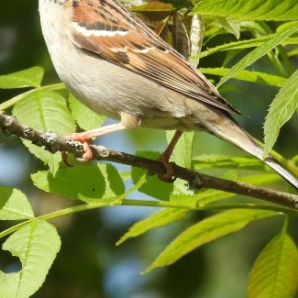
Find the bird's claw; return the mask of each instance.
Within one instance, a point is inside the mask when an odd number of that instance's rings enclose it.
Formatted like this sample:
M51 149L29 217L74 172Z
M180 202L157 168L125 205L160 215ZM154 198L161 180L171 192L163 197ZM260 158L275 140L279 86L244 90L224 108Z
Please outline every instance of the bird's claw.
M165 160L162 157L157 160L161 162L164 166L166 171L165 173L160 173L153 171L148 170L148 174L149 176L153 176L153 175L157 174L158 178L163 181L168 183L172 183L178 178L173 176L174 172L172 165L169 162Z
M80 133L73 133L75 134L66 135L65 138L66 138L73 141L77 141L81 143L82 143L84 150L84 154L79 159L79 157L76 159L80 162L87 162L93 159L93 153L90 144L90 139L85 139L87 138L82 137ZM71 166L70 165L68 161L68 155L66 152L62 152L62 159L67 166Z

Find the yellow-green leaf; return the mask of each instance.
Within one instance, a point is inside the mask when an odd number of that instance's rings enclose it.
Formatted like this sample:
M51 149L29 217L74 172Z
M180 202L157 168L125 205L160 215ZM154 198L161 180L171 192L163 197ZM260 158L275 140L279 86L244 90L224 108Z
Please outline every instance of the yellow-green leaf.
M97 199L111 198L123 194L125 190L123 182L117 170L111 164L95 164L89 163L74 167L69 167L61 169L57 172L55 176L49 171L40 171L32 175L31 177L35 186L44 191L59 194L74 199L79 199L84 201L91 202Z
M18 119L22 123L35 129L50 132L54 132L60 135L64 135L72 133L75 131L75 123L68 109L67 108L65 99L59 93L40 90L40 92L35 92L16 104L13 109L13 113ZM51 172L54 173L58 170L61 157L59 153L53 154L40 147L34 145L28 141L24 141L24 143L31 153L49 165Z
M271 240L256 259L249 277L248 286L248 298L294 298L296 293L298 278L298 253L296 245L289 235L283 232Z
M54 226L44 221L34 220L10 236L3 245L3 249L11 252L13 256L19 257L22 264L22 269L18 272L8 274L0 271L0 298L26 298L32 295L41 287L52 264L61 246L60 238Z
M247 20L273 20L277 21L292 20L298 19L298 4L296 0L282 0L284 1L276 0L229 0L225 1L221 0L192 0L195 4L194 12L205 15L212 15L225 17L229 17L234 19Z
M289 37L298 31L298 22L292 22L283 30L281 30L273 35L271 39L261 44L260 46L253 50L248 54L232 67L230 71L219 81L218 87L220 86L228 80L234 77L247 67L265 55Z
M16 189L10 187L4 186L0 186L0 220L14 220L29 219L34 217L33 211L31 206L26 196L20 191Z
M77 99L72 95L70 95L69 100L70 108L73 116L76 121L80 127L84 130L89 130L101 127L104 122L106 118L105 116L99 115L93 111L83 104Z
M298 70L296 70L288 80L284 86L279 92L271 104L266 119L264 126L264 143L265 141L264 150L265 154L271 150L275 143L277 139L279 132L281 128L292 116L295 112L298 107Z
M287 79L286 78L261 72L243 70L233 77L235 78L234 79L255 83L274 86L279 87L283 87L287 81ZM230 68L201 68L200 71L205 74L215 75L218 76L222 76L222 77L226 75L230 72Z
M123 235L117 243L116 245L120 245L128 239L137 237L153 229L167 225L180 219L184 218L188 211L188 210L183 209L167 208L156 212L143 220L138 222L131 226L127 232Z
M146 273L156 268L169 265L174 263L182 257L193 250L205 244L224 236L238 231L246 226L252 221L263 218L276 215L276 213L269 211L235 209L211 216L195 224L183 232L175 239L169 245L145 271Z
M28 69L20 71L5 75L1 75L0 78L0 89L12 89L30 87L39 87L42 81L44 75L44 71L43 68L39 67L33 67Z

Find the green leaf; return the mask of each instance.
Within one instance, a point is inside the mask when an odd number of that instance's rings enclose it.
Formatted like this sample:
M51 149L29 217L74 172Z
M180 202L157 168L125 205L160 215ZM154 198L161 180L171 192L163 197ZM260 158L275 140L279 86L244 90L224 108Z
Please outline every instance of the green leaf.
M0 76L0 89L12 89L30 87L40 87L44 74L44 72L43 68L39 67L33 67L28 69L9 74Z
M298 19L298 4L296 0L285 0L281 1L277 0L231 0L227 1L219 0L204 0L202 1L194 0L195 6L193 13L196 13L206 15L212 15L225 17L229 17L234 19L247 20L270 20L279 21L294 20Z
M218 19L220 23L226 31L232 34L238 39L240 38L240 22L233 20L229 19L231 18L222 17L218 17Z
M73 133L75 130L75 124L73 119L68 109L67 108L65 99L59 94L55 92L44 91L40 91L35 94L28 97L14 106L13 110L13 114L24 124L39 130L44 130L59 133L57 134L63 135Z
M295 49L290 49L287 53L288 56L290 57L298 55L298 48L293 48Z
M39 130L58 133L60 135L64 135L72 133L75 131L75 123L66 105L65 99L60 94L41 90L41 91L31 94L26 98L16 104L13 109L13 114L17 117L20 122L33 128ZM61 159L60 153L53 154L40 147L34 145L28 141L24 141L25 146L29 149L31 153L44 162L49 165L51 171L54 173L58 170Z
M252 64L259 59L265 55L277 46L283 41L298 31L298 22L293 22L284 30L274 34L272 38L265 42L260 45L260 46L253 50L248 54L232 67L230 71L222 78L217 86L218 87L220 86L228 80L236 76L240 72L244 69Z
M258 47L264 43L265 42L271 40L274 36L274 34L268 34L268 35L260 37L250 39L246 40L242 40L219 45L212 48L208 48L207 50L203 51L198 55L190 58L190 59L194 59L206 57L215 53L228 51L229 52L236 50L246 49L254 47ZM298 44L298 39L296 38L287 38L280 43L283 45L289 45L294 44L294 45Z
M153 229L164 226L177 221L185 217L189 210L181 209L170 208L166 208L156 212L145 219L138 222L131 226L128 231L124 234L116 244L116 245L120 245L128 239L137 237Z
M104 178L105 187L104 190L104 194L100 197L96 199L98 199L102 200L103 199L109 199L118 197L122 195L126 196L132 192L133 192L139 188L138 184L126 193L125 192L125 187L122 179L116 168L113 165L109 164L98 164L97 166L100 170ZM94 195L90 196L86 196L85 194L79 194L79 199L88 203L90 203L95 202L94 197ZM140 182L142 186L142 179Z
M169 208L165 208L151 215L145 219L136 223L130 227L127 233L126 232L116 244L119 245L131 238L137 237L153 229L167 225L177 221L185 217L191 210ZM192 195L194 196L186 195L171 195L171 202L181 203L181 205L185 207L185 204L188 203L190 208L192 207L203 206L220 200L225 199L231 198L237 196L234 194L221 191L213 190L205 190ZM279 178L276 174L266 173L267 174L249 176L240 178L240 182L247 183L263 186L279 180Z
M193 144L195 132L193 131L189 131L191 132L185 132L183 133L175 147L170 160L175 162L178 165L190 169L192 164L192 160ZM185 182L186 181L177 178L174 184L174 193L178 194L181 193L188 193L192 195L193 191L189 190L189 188ZM167 131L166 134L167 140L169 144L171 140L174 135L174 131Z
M238 80L267 85L279 87L283 87L288 79L282 77L265 73L261 72L250 71L246 70L241 70L238 74L234 76L234 79L238 79ZM205 74L207 74L219 76L225 76L232 70L228 68L201 68L200 71Z
M33 95L40 92L40 90L49 91L58 91L63 90L65 89L65 85L62 83L58 83L56 84L48 85L40 87L37 89L32 89L25 92L21 93L14 97L0 104L0 110L6 110L12 107L21 101L29 96Z
M254 38L249 39L247 40L243 40L221 44L217 46L213 47L201 52L199 55L199 58L204 58L210 55L220 52L229 52L237 50L246 49L260 46L263 43L271 38L272 38L273 34L271 35ZM198 58L197 56L193 57L190 58L192 59Z
M103 199L121 195L125 191L123 182L117 170L111 164L92 164L91 163L78 166L60 169L55 176L48 171L41 171L34 174L31 177L35 186L47 192L60 194L72 199L79 199L88 202L94 201L94 199Z
M278 214L270 211L233 209L229 211L223 212L207 218L195 224L183 232L176 238L170 244L144 272L144 274L156 268L169 265L174 263L182 257L193 250L205 244L224 236L240 230L253 221Z
M189 131L191 132L185 132L183 133L175 147L173 152L171 158L176 164L183 167L190 168L191 166L192 157L193 145L194 135L195 135L194 131ZM166 133L168 144L171 140L174 135L175 131L167 131Z
M271 104L268 114L265 121L264 128L264 133L265 137L264 139L265 143L264 148L264 153L267 154L271 150L277 139L279 132L281 128L292 116L295 112L298 107L298 70L296 70L288 80L286 84L281 88L279 92Z
M248 298L294 298L297 290L298 272L298 253L297 248L294 242L288 234L283 232L271 240L263 250L256 260L249 276L248 287Z
M16 220L29 219L34 217L33 211L31 206L26 196L20 191L16 189L4 186L0 186L0 220Z
M70 108L73 116L76 121L81 128L86 131L100 127L101 127L105 120L104 116L99 115L91 110L72 95L70 95L69 100Z
M48 165L48 166L50 170L53 174L54 175L56 174L59 168L61 160L62 160L60 152L54 153L52 153L46 150L41 147L32 144L31 141L26 140L22 140L23 143L28 149L32 155L44 162L44 164Z
M146 175L146 182L140 187L139 191L155 198L156 199L165 200L169 200L171 194L173 190L173 184L171 183L165 183L160 180L156 175L148 175L148 171L141 169L142 168L133 167L131 173L132 180L134 184L138 183L140 179L143 175ZM160 153L154 152L137 152L136 155L139 156L143 156L147 158L153 159L157 159L160 157Z
M257 158L248 156L235 157L223 155L207 154L203 154L193 158L193 163L195 167L195 169L212 168L231 168L236 169L234 168L248 169L255 170L264 168L264 163L258 159Z
M34 221L20 229L8 238L3 245L3 249L11 252L13 256L16 256L20 258L22 265L22 271L7 274L1 271L0 272L0 298L26 298L32 295L41 287L52 264L59 250L61 245L59 236L54 226L46 222L34 220Z

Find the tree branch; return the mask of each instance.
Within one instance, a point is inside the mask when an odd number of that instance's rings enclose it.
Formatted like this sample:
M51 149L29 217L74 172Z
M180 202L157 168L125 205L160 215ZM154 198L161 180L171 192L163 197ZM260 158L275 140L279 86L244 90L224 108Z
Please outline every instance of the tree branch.
M190 186L195 189L210 188L253 197L293 208L298 210L298 195L291 194L237 182L222 179L195 172L177 165L173 164L174 176L188 182ZM52 153L59 151L72 153L77 157L82 157L84 150L82 143L71 141L59 136L55 133L37 131L21 124L15 117L7 115L0 111L0 127L6 135L15 135L31 141L36 145L44 147ZM94 159L99 160L104 160L146 169L150 173L156 173L159 177L165 173L165 169L162 163L158 161L136 156L122 152L112 150L102 146L97 146L91 145L94 155Z

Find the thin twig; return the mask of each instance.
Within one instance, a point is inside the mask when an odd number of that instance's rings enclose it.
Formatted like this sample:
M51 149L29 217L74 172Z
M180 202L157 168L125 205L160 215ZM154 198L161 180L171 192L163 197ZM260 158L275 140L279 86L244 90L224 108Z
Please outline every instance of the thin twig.
M232 181L222 179L199 173L173 164L174 176L187 181L192 188L197 189L207 188L220 190L252 197L257 198L289 207L298 209L298 195L276 191L269 189ZM15 135L31 141L36 145L44 147L52 153L59 151L72 153L77 157L82 157L84 150L82 143L71 141L59 136L55 133L45 132L38 131L23 125L14 117L0 112L0 127L6 135ZM150 173L156 173L159 177L165 173L165 169L162 163L158 161L136 156L122 152L112 150L102 146L97 146L91 145L94 160L104 160L146 169Z

